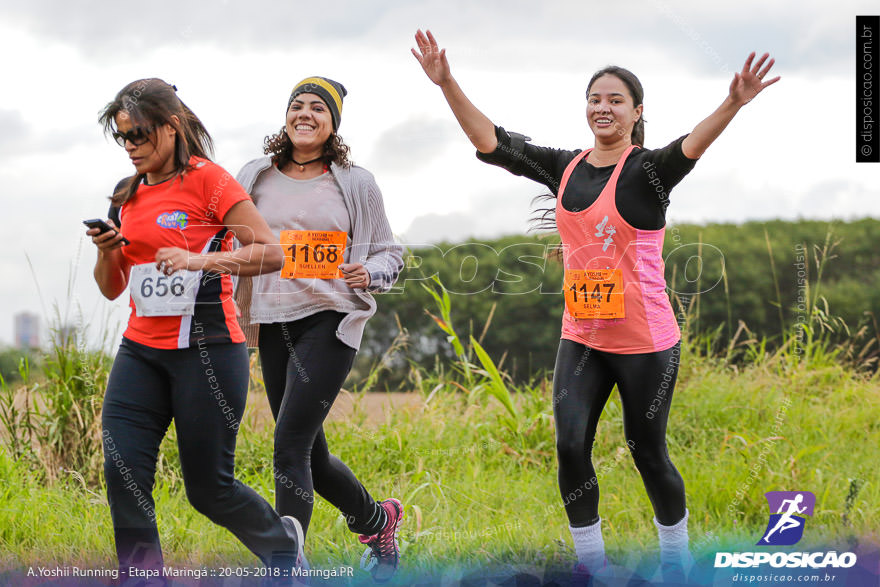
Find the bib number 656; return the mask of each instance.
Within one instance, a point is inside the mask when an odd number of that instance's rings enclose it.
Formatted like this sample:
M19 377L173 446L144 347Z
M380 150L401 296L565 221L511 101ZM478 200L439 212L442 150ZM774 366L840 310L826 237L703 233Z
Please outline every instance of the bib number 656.
M140 292L142 297L147 298L154 296L164 297L170 294L178 297L183 295L184 291L184 280L182 275L174 275L170 277L161 275L155 279L155 285L152 277L145 277L141 283Z
M169 277L155 269L155 262L132 266L130 276L130 292L138 316L174 316L193 315L201 272L191 271L179 271Z

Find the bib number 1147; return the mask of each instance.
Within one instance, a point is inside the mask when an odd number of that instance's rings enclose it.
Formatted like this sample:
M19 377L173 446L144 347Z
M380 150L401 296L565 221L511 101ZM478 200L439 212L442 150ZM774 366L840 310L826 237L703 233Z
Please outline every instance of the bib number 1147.
M621 269L613 270L566 270L564 280L564 295L567 308L571 316L582 319L612 319L625 317L624 295Z

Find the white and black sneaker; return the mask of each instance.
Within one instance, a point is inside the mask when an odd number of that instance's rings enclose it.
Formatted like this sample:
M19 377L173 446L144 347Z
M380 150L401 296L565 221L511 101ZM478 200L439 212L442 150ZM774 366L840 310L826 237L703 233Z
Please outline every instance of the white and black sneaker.
M310 569L309 565L304 553L304 535L301 524L294 516L283 516L282 519L287 527L292 527L296 537L297 546L296 567L306 570Z

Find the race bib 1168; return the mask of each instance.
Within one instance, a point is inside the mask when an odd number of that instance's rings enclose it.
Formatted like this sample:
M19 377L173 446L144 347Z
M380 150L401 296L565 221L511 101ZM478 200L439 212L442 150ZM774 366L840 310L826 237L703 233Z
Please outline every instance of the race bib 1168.
M285 257L283 266L279 275L283 278L309 278L332 279L340 277L338 267L343 261L347 235L344 231L337 231L285 230L281 232L281 242Z

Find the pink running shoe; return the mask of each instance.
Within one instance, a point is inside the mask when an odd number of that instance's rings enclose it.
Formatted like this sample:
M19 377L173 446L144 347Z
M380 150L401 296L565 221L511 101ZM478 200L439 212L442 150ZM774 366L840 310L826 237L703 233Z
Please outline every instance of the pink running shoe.
M378 503L386 512L388 520L385 526L378 534L370 536L360 535L359 540L368 546L361 559L361 568L370 571L375 582L385 582L391 579L397 569L400 556L398 540L397 536L401 522L404 516L403 507L399 500L392 498Z

